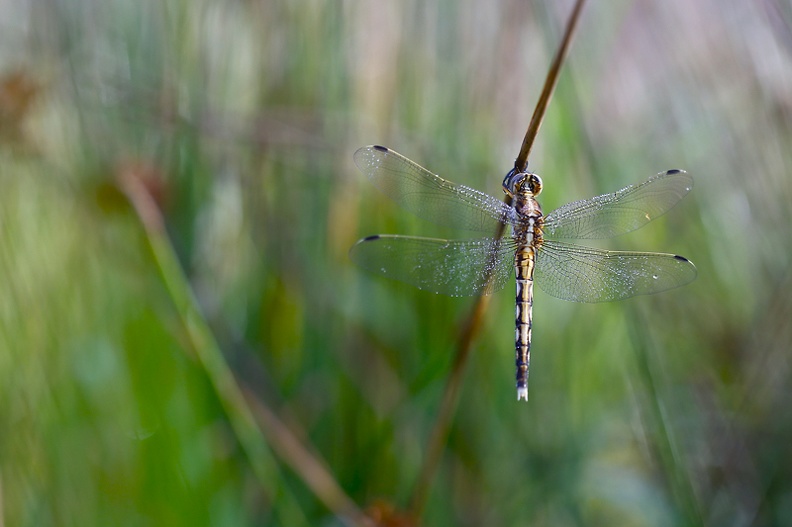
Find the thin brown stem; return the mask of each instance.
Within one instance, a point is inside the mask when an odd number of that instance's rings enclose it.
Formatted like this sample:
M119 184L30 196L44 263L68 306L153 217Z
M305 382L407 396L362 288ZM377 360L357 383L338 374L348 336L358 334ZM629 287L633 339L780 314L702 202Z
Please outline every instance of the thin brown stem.
M528 158L555 88L561 68L566 57L585 0L577 0L566 26L565 33L546 78L543 88L528 127L519 153L515 161L515 168L522 173L527 169Z
M478 298L470 315L466 318L457 344L457 348L450 374L445 387L437 418L429 440L422 470L414 488L410 505L411 514L417 518L422 511L429 493L429 489L445 446L453 416L457 405L459 389L475 335L479 330L490 296L483 296Z
M480 296L476 301L469 315L464 321L456 349L453 365L445 387L437 418L430 436L423 466L413 490L410 506L410 513L416 518L420 517L425 504L447 440L452 420L458 401L459 388L472 345L480 327L489 302L489 296ZM514 166L523 172L526 168L529 154L557 82L559 72L567 53L583 5L586 0L577 0L566 26L565 33L547 77L527 131L519 154ZM505 224L500 224L495 235L496 239L502 237L505 230Z

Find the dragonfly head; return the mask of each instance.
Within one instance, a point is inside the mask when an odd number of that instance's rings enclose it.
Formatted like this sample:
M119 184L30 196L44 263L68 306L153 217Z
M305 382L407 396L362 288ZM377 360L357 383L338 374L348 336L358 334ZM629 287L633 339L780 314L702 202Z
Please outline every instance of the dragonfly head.
M537 174L526 172L521 172L514 168L505 177L502 184L503 190L507 195L512 196L522 194L529 194L534 197L541 192L542 186L541 178Z

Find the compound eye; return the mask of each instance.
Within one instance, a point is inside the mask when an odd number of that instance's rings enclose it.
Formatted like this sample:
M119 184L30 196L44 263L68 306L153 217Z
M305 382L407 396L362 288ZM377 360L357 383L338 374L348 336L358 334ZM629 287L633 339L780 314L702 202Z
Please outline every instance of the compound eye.
M507 195L512 196L519 190L519 186L525 175L521 173L515 169L510 170L504 178L502 184L503 190Z
M542 180L537 174L533 174L533 173L528 175L527 184L528 190L535 196L541 192L542 188Z

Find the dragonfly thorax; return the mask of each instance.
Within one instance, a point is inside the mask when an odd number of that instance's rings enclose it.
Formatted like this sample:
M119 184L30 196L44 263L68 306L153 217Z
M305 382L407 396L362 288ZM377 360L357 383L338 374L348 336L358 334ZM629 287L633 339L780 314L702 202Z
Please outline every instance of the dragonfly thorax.
M515 238L524 238L529 237L528 233L541 237L542 209L535 197L542 191L542 182L540 177L536 174L528 172L520 172L515 168L504 177L503 189L512 199L511 204L517 216L518 220L515 226ZM519 231L527 231L518 236Z

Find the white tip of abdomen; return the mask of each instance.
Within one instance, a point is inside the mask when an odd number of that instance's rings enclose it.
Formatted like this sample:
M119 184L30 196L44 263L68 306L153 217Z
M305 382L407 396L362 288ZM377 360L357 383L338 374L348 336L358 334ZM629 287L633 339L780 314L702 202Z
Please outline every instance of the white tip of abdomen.
M523 400L527 401L528 399L528 391L527 386L522 386L517 388L517 399L518 401L522 399Z

